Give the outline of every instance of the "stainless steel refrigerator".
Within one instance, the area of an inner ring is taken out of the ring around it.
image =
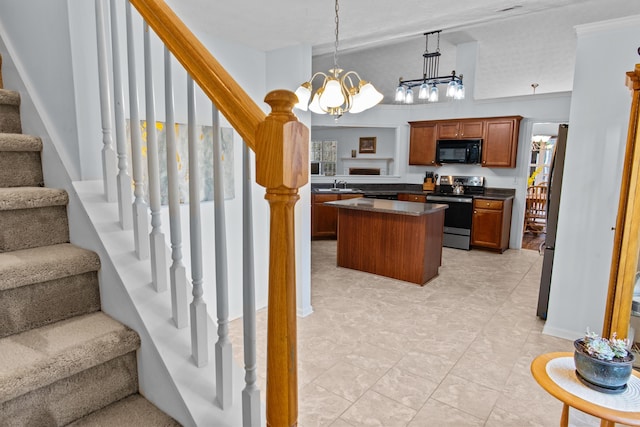
[[[544,245],[544,255],[537,310],[537,314],[541,319],[546,319],[547,315],[549,297],[556,240],[559,204],[562,184],[562,178],[565,159],[568,125],[564,124],[559,126],[557,139],[554,148],[550,171],[549,188],[547,195],[547,201],[546,237]]]

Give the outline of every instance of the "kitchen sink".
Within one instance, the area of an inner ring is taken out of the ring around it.
[[[361,190],[352,188],[318,188],[314,191],[328,193],[346,193],[357,192],[361,192]]]

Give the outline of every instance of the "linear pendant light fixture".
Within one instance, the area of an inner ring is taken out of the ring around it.
[[[418,99],[436,103],[439,99],[439,92],[438,85],[447,85],[446,96],[457,100],[464,99],[465,91],[462,79],[463,75],[456,75],[455,70],[449,76],[438,76],[439,72],[439,59],[441,55],[439,46],[440,40],[440,34],[442,30],[423,33],[426,39],[425,51],[423,54],[423,77],[419,79],[405,80],[401,77],[395,95],[395,101],[399,103],[410,104],[414,103],[414,93],[413,89],[419,87],[418,94]],[[437,46],[435,52],[429,52],[429,36],[437,34]]]
[[[317,72],[306,82],[300,85],[295,93],[299,102],[294,106],[304,111],[308,109],[317,114],[331,114],[337,119],[347,112],[358,113],[368,109],[376,105],[383,99],[383,95],[375,89],[371,83],[361,79],[355,71],[349,71],[341,75],[344,70],[338,67],[337,61],[339,41],[339,9],[338,0],[335,0],[335,32],[334,55],[334,65],[332,69],[328,70],[328,74]],[[323,76],[322,84],[314,93],[312,83],[317,76]]]

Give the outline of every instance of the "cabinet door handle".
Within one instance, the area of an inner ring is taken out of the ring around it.
[[[477,210],[474,210],[474,214],[478,213],[477,212]]]

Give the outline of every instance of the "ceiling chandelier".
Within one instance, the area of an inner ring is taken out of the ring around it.
[[[455,70],[449,75],[445,76],[438,76],[439,72],[439,59],[441,55],[439,43],[441,30],[424,33],[426,40],[425,52],[423,54],[423,75],[421,79],[404,80],[401,76],[395,94],[395,101],[400,103],[411,104],[414,102],[414,88],[419,87],[418,95],[418,99],[436,103],[439,99],[439,90],[438,85],[447,85],[446,94],[447,98],[460,99],[464,99],[465,93],[462,75],[456,75]],[[429,36],[437,34],[437,46],[435,52],[429,52]]]
[[[299,101],[295,107],[305,111],[308,109],[317,114],[330,114],[338,118],[347,112],[358,113],[373,107],[383,99],[383,95],[375,89],[372,84],[364,80],[354,71],[349,71],[341,75],[344,70],[338,67],[337,61],[339,41],[339,9],[338,0],[335,0],[335,23],[334,64],[332,69],[328,70],[328,74],[317,72],[306,82],[300,85],[295,93]],[[313,87],[312,82],[317,76],[322,76],[323,80],[322,84],[312,95]]]

